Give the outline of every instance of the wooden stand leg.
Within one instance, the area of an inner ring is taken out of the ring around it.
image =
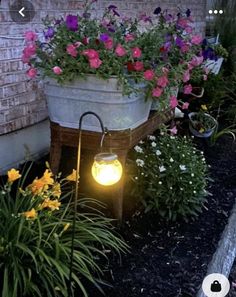
[[[53,173],[56,174],[58,173],[61,157],[61,147],[60,143],[51,143],[50,152],[50,166]]]
[[[128,151],[123,151],[117,153],[120,163],[121,162],[123,169],[123,174],[121,179],[115,186],[114,184],[114,189],[112,192],[112,202],[113,214],[114,218],[118,220],[120,222],[122,221],[123,211],[123,197],[124,183],[125,177],[124,173],[125,169],[126,159]]]

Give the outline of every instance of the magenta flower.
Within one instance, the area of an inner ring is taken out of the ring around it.
[[[37,39],[37,34],[33,31],[29,31],[25,32],[25,40],[28,41],[36,41]]]
[[[180,49],[182,53],[185,53],[189,51],[190,47],[190,45],[184,42]]]
[[[137,61],[133,63],[133,66],[136,71],[142,71],[144,67],[143,62],[139,61]]]
[[[57,75],[60,75],[62,73],[62,69],[58,66],[56,66],[52,68],[53,72]]]
[[[202,64],[203,60],[203,56],[197,57],[199,56],[195,56],[191,59],[190,64],[194,67],[196,67]]]
[[[36,46],[35,44],[31,44],[29,45],[25,48],[24,48],[23,52],[23,56],[26,58],[29,58],[36,54]]]
[[[186,85],[184,87],[184,94],[190,94],[192,91],[192,85],[190,84]]]
[[[172,135],[176,135],[178,131],[175,125],[174,127],[169,130],[171,134]]]
[[[79,41],[78,41],[74,43],[74,46],[77,48],[81,46],[83,44]]]
[[[147,80],[152,80],[153,79],[155,74],[153,70],[146,70],[144,73],[144,78]]]
[[[21,59],[24,64],[28,64],[30,61],[30,57],[27,56],[23,54],[21,58]]]
[[[178,102],[177,97],[173,95],[171,96],[170,97],[170,106],[173,110],[176,106],[177,108]]]
[[[97,51],[93,49],[87,49],[83,51],[82,54],[86,56],[90,59],[98,59],[99,57],[99,55]]]
[[[68,15],[66,19],[66,24],[67,28],[71,31],[77,31],[78,29],[78,17],[73,15]]]
[[[94,59],[89,59],[90,66],[91,68],[95,68],[95,69],[99,68],[102,63],[102,61],[98,58],[92,58]]]
[[[132,54],[133,58],[140,58],[142,54],[142,50],[141,52],[140,48],[136,47],[134,48],[132,48]]]
[[[157,87],[153,89],[152,92],[152,96],[155,97],[160,97],[163,91],[161,88]]]
[[[27,72],[27,76],[31,78],[35,78],[37,74],[37,70],[34,68],[30,68]]]
[[[187,83],[186,82],[190,80],[190,73],[188,69],[187,71],[185,71],[183,75],[183,80],[182,78],[183,82]]]
[[[135,38],[133,34],[126,34],[125,37],[125,42],[129,42],[134,40]]]
[[[200,35],[194,35],[191,39],[191,43],[195,44],[196,45],[202,44],[201,43],[203,39]]]
[[[194,29],[190,26],[189,26],[185,28],[185,31],[189,34],[191,34],[193,30]]]
[[[188,27],[189,25],[189,20],[184,18],[182,18],[178,19],[178,23],[177,21],[178,26],[179,26],[184,29]]]
[[[160,87],[164,87],[162,88],[166,87],[169,82],[167,77],[166,76],[162,76],[160,77],[159,77],[157,81],[157,85]]]
[[[72,45],[74,44],[68,44],[66,49],[67,53],[73,57],[77,57],[78,54],[76,46]]]
[[[209,78],[208,77],[205,73],[203,76],[203,80],[205,81]]]
[[[110,36],[109,38],[104,44],[105,48],[109,50],[113,49],[113,40]]]
[[[122,45],[120,44],[118,44],[115,50],[115,52],[117,56],[121,57],[125,55],[126,55],[126,51]]]
[[[188,109],[189,105],[189,104],[190,103],[186,102],[182,105],[182,109]]]

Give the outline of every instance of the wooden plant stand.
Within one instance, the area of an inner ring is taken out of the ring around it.
[[[126,159],[128,151],[132,148],[148,135],[152,134],[161,124],[171,120],[172,116],[171,112],[169,111],[159,114],[155,112],[150,114],[149,119],[144,123],[133,130],[109,131],[109,135],[105,136],[103,148],[108,150],[117,154],[123,168],[125,167]],[[58,123],[50,122],[51,134],[50,162],[50,166],[54,174],[58,173],[61,157],[62,146],[78,147],[78,129],[62,127]],[[112,204],[114,217],[120,221],[122,220],[123,204],[123,198],[124,174],[122,178],[116,185],[111,187]],[[82,132],[82,137],[81,148],[92,151],[95,155],[98,151],[100,145],[101,133],[84,130]]]

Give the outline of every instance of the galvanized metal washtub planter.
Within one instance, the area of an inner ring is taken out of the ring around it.
[[[152,102],[152,100],[145,101],[145,85],[135,85],[139,92],[132,93],[128,96],[122,94],[122,87],[118,83],[118,78],[114,76],[106,80],[98,78],[92,75],[87,75],[86,79],[80,78],[74,82],[61,85],[52,79],[47,79],[45,82],[45,92],[47,100],[49,115],[51,121],[59,124],[64,127],[74,128],[78,128],[78,121],[81,115],[87,111],[92,111],[97,113],[101,118],[105,126],[110,130],[118,130],[133,129],[145,122],[148,118]],[[100,127],[98,121],[93,117],[88,116],[84,121],[83,130],[100,131]]]

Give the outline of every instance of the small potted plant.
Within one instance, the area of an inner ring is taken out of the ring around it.
[[[214,118],[209,114],[201,110],[202,111],[197,112],[193,112],[189,113],[189,128],[192,134],[197,137],[203,138],[207,138],[211,136],[216,128],[218,124],[215,118]]]

